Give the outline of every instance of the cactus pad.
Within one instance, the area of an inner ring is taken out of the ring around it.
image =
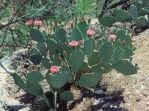
[[[103,26],[107,26],[108,27],[112,25],[116,22],[116,19],[113,17],[109,16],[105,16],[101,18],[99,18],[100,25],[101,23]]]
[[[24,89],[26,89],[26,85],[22,78],[17,74],[13,74],[12,76],[16,85],[17,85],[21,88]]]
[[[45,98],[42,98],[37,100],[37,104],[40,110],[43,110],[46,111],[44,110],[48,111],[50,109],[48,105],[46,103],[44,99]]]
[[[121,9],[115,9],[113,12],[115,17],[120,21],[123,22],[127,22],[130,18],[130,17],[129,13]]]
[[[35,41],[40,42],[45,42],[44,36],[42,34],[39,30],[35,29],[31,29],[29,33],[30,33],[30,37]]]
[[[68,62],[72,71],[75,72],[77,72],[82,65],[84,60],[84,55],[81,50],[75,50],[71,55]]]
[[[113,60],[113,64],[114,64],[120,61],[122,58],[124,54],[124,50],[120,47],[117,47],[114,51]]]
[[[41,55],[46,56],[47,54],[47,48],[45,43],[43,43],[39,42],[37,45],[37,47],[39,50],[41,54]]]
[[[69,80],[70,80],[71,76],[67,71],[61,71],[63,72],[59,72],[55,74],[51,75],[47,74],[46,77],[46,79],[50,86],[52,86],[54,88],[58,89],[65,85]]]
[[[112,59],[114,58],[112,58],[113,52],[113,48],[112,43],[108,42],[107,42],[103,44],[99,50],[99,55],[100,57],[102,62],[105,63],[111,63],[112,65],[113,61]]]
[[[84,54],[86,55],[90,55],[92,53],[93,49],[92,40],[90,39],[88,39],[84,41]]]
[[[36,83],[40,82],[44,80],[44,76],[38,71],[32,71],[28,73],[26,77],[27,80],[32,83]]]
[[[64,43],[68,42],[67,36],[66,35],[66,31],[62,28],[60,28],[57,32],[57,36],[60,41],[60,43]]]
[[[82,40],[82,34],[80,30],[79,31],[78,27],[75,27],[72,31],[71,40],[77,41]]]
[[[33,94],[31,95],[39,96],[43,95],[43,90],[40,84],[38,83],[32,83],[28,81],[26,82],[29,93]]]
[[[65,91],[60,94],[60,99],[64,100],[65,101],[70,101],[74,99],[74,98],[72,93],[68,91]]]
[[[42,56],[39,54],[32,54],[31,56],[30,54],[29,60],[35,65],[39,65],[42,59]]]
[[[59,54],[57,52],[59,49],[59,47],[55,40],[50,39],[46,41],[47,47],[51,54],[52,55]]]
[[[91,66],[98,64],[100,61],[99,52],[93,52],[92,55],[91,54],[88,58],[88,64]]]
[[[50,67],[50,62],[49,64],[50,60],[46,57],[42,58],[42,60],[41,65],[46,68],[49,69]]]
[[[78,27],[82,34],[84,39],[87,39],[87,34],[88,26],[86,22],[87,21],[81,21],[80,23],[79,21]]]
[[[83,87],[92,87],[96,86],[101,79],[101,74],[95,73],[85,73],[87,74],[83,74],[79,79],[80,80],[76,80],[75,83],[75,84],[80,86]]]
[[[127,75],[136,74],[137,73],[137,69],[134,65],[133,67],[133,64],[126,60],[122,60],[124,61],[119,61],[119,62],[113,65],[113,68],[120,73]]]
[[[137,27],[144,28],[145,27],[149,27],[149,23],[147,19],[145,17],[141,16],[142,17],[138,17],[138,20],[137,18],[136,23]]]
[[[130,15],[132,19],[136,20],[138,17],[138,11],[136,6],[132,5],[130,7]]]

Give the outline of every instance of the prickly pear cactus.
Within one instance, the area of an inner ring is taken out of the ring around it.
[[[77,85],[81,87],[94,87],[100,82],[102,78],[102,74],[108,73],[114,69],[118,72],[127,75],[136,74],[138,69],[136,65],[134,65],[130,62],[135,48],[132,43],[130,34],[123,29],[116,28],[111,36],[107,33],[106,29],[118,20],[122,22],[126,22],[133,18],[136,22],[138,24],[144,23],[137,20],[139,14],[135,11],[138,11],[137,6],[131,6],[131,13],[135,13],[134,15],[130,15],[128,12],[121,10],[115,9],[114,12],[115,17],[106,16],[99,19],[100,24],[102,25],[103,37],[98,40],[94,40],[95,31],[90,28],[88,23],[84,19],[72,27],[72,31],[69,33],[62,27],[55,29],[55,33],[49,34],[45,32],[43,33],[38,29],[31,29],[29,33],[31,39],[36,41],[35,46],[30,48],[30,55],[29,59],[32,64],[41,67],[38,71],[32,71],[28,73],[23,77],[19,76],[19,74],[14,74],[13,77],[16,84],[21,88],[26,90],[33,95],[39,97],[38,101],[38,105],[43,109],[53,109],[53,107],[57,107],[55,104],[62,100],[63,101],[70,101],[73,99],[73,95],[67,85]],[[44,92],[41,82],[45,82],[49,85],[50,89],[48,95],[47,97],[47,92]],[[45,73],[41,73],[40,69],[46,69]]]

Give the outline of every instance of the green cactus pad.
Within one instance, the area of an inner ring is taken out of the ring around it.
[[[67,55],[63,55],[68,59],[70,56],[71,52],[71,48],[69,46],[65,45],[61,45],[60,48],[61,46],[62,52],[63,54],[65,50],[66,54]]]
[[[137,3],[135,3],[135,5],[137,8],[138,12],[143,8],[143,4],[139,2]]]
[[[47,48],[45,43],[43,43],[39,42],[37,45],[37,47],[39,50],[41,54],[41,55],[46,56],[47,54]]]
[[[57,43],[55,43],[57,42],[51,39],[50,39],[46,41],[47,47],[50,52],[51,55],[59,54],[57,52],[59,49],[59,47]]]
[[[69,64],[71,69],[73,72],[77,72],[82,65],[84,60],[84,55],[81,50],[76,50],[73,52],[72,53],[68,61]]]
[[[117,39],[116,37],[116,41],[119,41],[120,39],[121,43],[124,41],[125,41],[127,45],[129,45],[131,41],[131,39],[129,35],[126,35],[126,34],[125,30],[120,30],[116,33]]]
[[[120,48],[122,47],[117,47],[114,51],[113,60],[113,64],[114,64],[120,61],[123,57],[124,53],[124,49]]]
[[[26,77],[27,80],[32,83],[36,83],[40,82],[44,80],[44,78],[43,74],[42,74],[38,71],[32,71],[28,73]]]
[[[133,54],[133,50],[128,48],[124,48],[124,53],[123,58],[126,59],[130,58]]]
[[[35,41],[40,42],[45,42],[44,36],[42,34],[39,30],[35,29],[31,29],[29,33],[31,38]]]
[[[26,85],[22,78],[17,74],[13,74],[12,76],[16,85],[23,89],[26,89]]]
[[[130,7],[130,15],[132,19],[136,20],[138,17],[138,11],[136,6],[132,5]]]
[[[60,94],[60,99],[64,100],[65,101],[70,101],[74,99],[74,98],[72,93],[68,91],[65,91]]]
[[[143,4],[144,5],[148,5],[149,4],[149,0],[141,0]]]
[[[59,42],[59,39],[56,34],[51,34],[53,35],[49,35],[49,37],[52,41],[53,40],[57,42]]]
[[[48,92],[45,92],[43,96],[46,103],[50,108],[54,107],[54,102],[53,104],[54,98],[54,94],[50,91],[46,91]]]
[[[40,110],[49,111],[50,108],[46,103],[44,99],[45,98],[41,98],[37,100],[37,104]]]
[[[104,74],[108,73],[113,70],[112,65],[108,64],[104,64],[100,63],[99,64],[92,66],[91,69],[92,71],[100,74]]]
[[[88,64],[91,66],[98,64],[100,61],[99,52],[93,52],[92,55],[91,54],[88,58]]]
[[[39,54],[32,54],[31,56],[30,54],[29,60],[35,65],[39,65],[42,59],[42,56]]]
[[[102,62],[106,64],[110,63],[111,65],[113,63],[113,59],[112,61],[113,57],[112,59],[113,53],[113,47],[111,42],[107,42],[103,44],[99,50],[99,55],[101,59]]]
[[[142,8],[139,12],[140,17],[141,16],[148,15],[149,13],[149,12],[146,8]]]
[[[29,53],[30,55],[33,54],[39,54],[39,50],[36,48],[32,48]]]
[[[49,69],[51,65],[50,64],[49,62],[51,61],[46,57],[42,58],[42,60],[41,65],[46,68]]]
[[[93,49],[92,40],[90,39],[88,39],[84,41],[84,54],[86,55],[90,55],[92,53]]]
[[[67,71],[61,71],[63,72],[59,72],[55,74],[49,75],[51,74],[47,74],[46,77],[45,77],[50,86],[52,86],[54,88],[58,89],[62,87],[70,80],[71,76]]]
[[[57,34],[58,40],[59,38],[60,42],[64,44],[64,43],[68,42],[67,35],[66,37],[66,32],[63,28],[59,28],[61,29],[58,29]]]
[[[141,16],[142,17],[138,17],[138,19],[136,21],[136,26],[141,28],[148,27],[149,27],[149,23],[145,17]]]
[[[134,67],[132,63],[126,60],[122,60],[124,61],[119,61],[119,62],[113,65],[113,68],[120,73],[124,74],[125,75],[129,75],[138,73],[137,72],[137,68],[135,66]]]
[[[82,34],[80,30],[79,31],[78,27],[75,27],[72,31],[71,40],[77,41],[82,40]]]
[[[101,70],[102,74],[105,74],[111,72],[113,70],[112,65],[108,64],[101,64]]]
[[[43,90],[40,84],[38,83],[32,83],[28,81],[26,82],[29,93],[36,96],[40,96],[43,95]]]
[[[55,65],[60,66],[61,65],[61,61],[59,57],[59,55],[55,55],[52,57],[50,57],[50,59],[53,63]]]
[[[121,9],[115,9],[113,12],[115,17],[120,21],[122,22],[126,22],[130,20],[130,14],[127,12]]]
[[[100,25],[101,24],[104,26],[108,27],[112,25],[116,22],[116,19],[113,17],[109,16],[105,16],[101,18],[99,18]]]
[[[81,67],[80,67],[79,71],[88,71],[89,69],[88,63],[84,62],[83,63]]]
[[[101,78],[102,75],[98,73],[85,73],[87,74],[83,74],[79,79],[80,80],[76,80],[75,83],[75,84],[80,86],[83,87],[92,87],[96,86],[101,79],[102,77]]]
[[[81,21],[80,23],[79,21],[78,27],[82,34],[84,39],[87,39],[87,34],[88,26],[86,22],[87,21]]]

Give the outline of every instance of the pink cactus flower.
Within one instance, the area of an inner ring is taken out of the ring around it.
[[[60,68],[59,66],[51,66],[50,71],[52,72],[50,73],[54,73],[53,74],[58,72]]]
[[[130,39],[134,42],[136,39],[137,38],[133,37]]]
[[[109,38],[113,41],[115,41],[116,37],[116,35],[114,34],[109,34]]]
[[[66,56],[67,55],[66,51],[63,51],[63,55]]]
[[[25,23],[28,27],[29,26],[33,25],[33,20],[29,20]]]
[[[42,25],[42,21],[40,20],[36,20],[34,24],[36,26],[41,26]]]
[[[73,47],[80,45],[78,44],[80,43],[76,41],[73,41],[69,42],[69,45]]]
[[[91,29],[90,28],[87,32],[87,33],[89,36],[93,36],[95,33],[95,31]]]

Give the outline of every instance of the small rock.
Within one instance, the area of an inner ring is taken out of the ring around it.
[[[136,99],[136,102],[140,102],[141,100],[140,96],[139,98],[138,96]]]
[[[24,108],[17,111],[31,111],[31,108],[30,107],[26,107]]]
[[[7,89],[1,88],[0,89],[0,96],[4,96],[2,97],[7,96],[9,95],[7,91],[5,90]]]

